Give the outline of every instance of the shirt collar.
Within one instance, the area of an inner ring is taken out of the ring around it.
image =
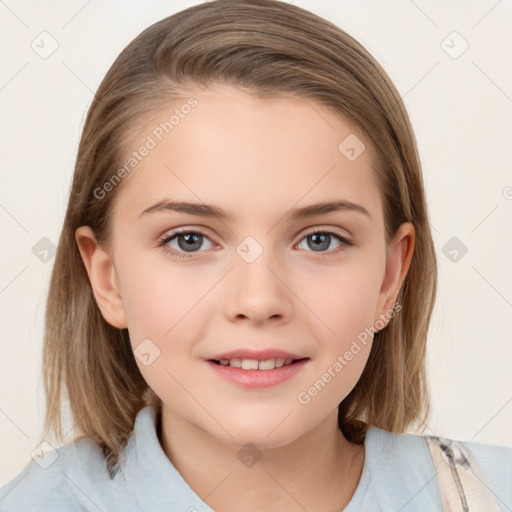
[[[344,512],[356,512],[371,488],[383,512],[396,512],[397,503],[402,511],[415,510],[419,503],[423,509],[438,510],[440,505],[436,474],[430,459],[427,447],[422,436],[392,433],[370,425],[367,431],[365,442],[365,460],[359,484]],[[142,408],[137,415],[133,432],[123,453],[122,478],[126,479],[130,491],[143,512],[168,509],[198,510],[196,512],[214,512],[190,487],[168,458],[161,446],[156,429],[159,412],[157,407],[149,405]]]
[[[143,512],[152,512],[156,510],[191,510],[195,509],[199,512],[214,512],[195,493],[170,461],[162,448],[156,432],[156,424],[159,411],[155,406],[149,405],[142,408],[137,415],[135,422],[134,431],[125,448],[121,468],[129,490]]]

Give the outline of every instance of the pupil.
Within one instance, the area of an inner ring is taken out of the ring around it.
[[[198,234],[188,233],[190,234],[183,234],[178,237],[178,243],[181,249],[186,251],[192,249],[198,249],[201,245],[202,235]],[[185,243],[181,243],[183,239],[185,239]]]
[[[313,245],[309,244],[310,248],[316,249],[320,248],[321,249],[327,249],[329,246],[330,239],[330,235],[328,234],[313,234],[308,237],[309,240],[310,238],[313,242],[314,240]]]
[[[186,251],[200,248],[202,239],[202,234],[187,233],[189,234],[183,234],[178,237],[178,241],[180,248]],[[308,237],[308,243],[309,241],[313,242],[307,244],[313,249],[318,250],[318,249],[322,250],[328,249],[330,240],[330,234],[313,234]],[[181,240],[185,240],[184,244]]]

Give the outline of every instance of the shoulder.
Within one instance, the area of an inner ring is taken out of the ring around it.
[[[382,509],[391,510],[398,505],[403,508],[403,512],[420,508],[427,502],[432,510],[442,510],[439,485],[433,461],[424,435],[405,433],[392,433],[372,426],[368,432],[368,455],[372,481],[376,494],[389,506]],[[512,448],[469,441],[448,439],[449,442],[455,441],[471,451],[487,479],[490,487],[502,507],[512,507]]]
[[[512,448],[503,446],[481,443],[473,441],[460,441],[468,449],[469,449],[479,464],[489,484],[490,489],[493,491],[500,506],[506,510],[512,510]]]
[[[88,510],[108,509],[109,504],[107,500],[111,501],[111,494],[99,491],[106,485],[112,483],[102,451],[94,441],[88,438],[81,438],[72,442],[48,451],[42,456],[37,457],[30,461],[21,472],[0,489],[0,512],[33,512],[53,510],[65,510],[69,512]],[[110,489],[115,492],[115,485]]]

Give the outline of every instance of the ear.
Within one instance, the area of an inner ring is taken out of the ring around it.
[[[81,226],[75,232],[75,239],[79,248],[82,259],[86,268],[96,301],[105,320],[114,327],[122,329],[127,327],[126,316],[121,296],[118,287],[118,280],[114,265],[108,253],[101,247],[97,243],[96,238],[91,228],[87,226]]]
[[[379,320],[381,326],[383,322],[386,327],[391,318],[390,313],[392,310],[401,287],[409,269],[414,250],[415,240],[415,230],[413,224],[408,222],[401,225],[397,231],[387,251],[388,256],[383,281],[380,289],[375,321]]]

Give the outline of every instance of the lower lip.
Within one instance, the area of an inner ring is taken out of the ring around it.
[[[291,378],[299,372],[305,365],[309,359],[302,359],[290,365],[286,365],[281,367],[270,370],[247,370],[240,368],[220,365],[210,361],[206,361],[207,365],[212,368],[215,373],[221,377],[243,388],[265,388],[277,385]]]

